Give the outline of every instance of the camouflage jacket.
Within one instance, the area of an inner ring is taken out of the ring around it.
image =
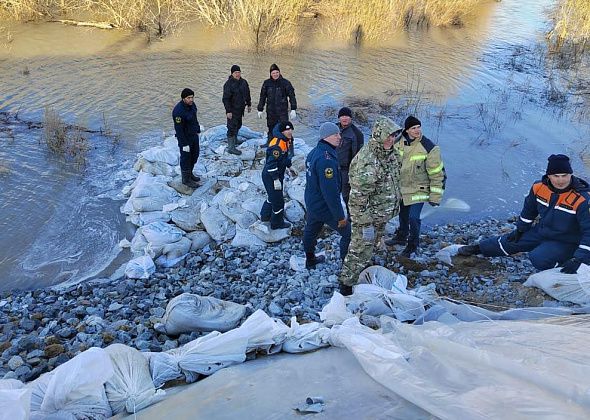
[[[393,147],[387,151],[383,146],[384,140],[392,133],[402,129],[388,117],[380,117],[375,124],[371,135],[367,143],[352,160],[349,175],[351,189],[349,203],[352,222],[362,225],[372,224],[377,220],[386,221],[398,214],[401,199],[400,192],[400,176],[401,160],[397,150]]]

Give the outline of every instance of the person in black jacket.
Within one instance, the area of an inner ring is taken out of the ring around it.
[[[180,152],[180,164],[182,176],[182,183],[192,188],[197,188],[200,177],[194,176],[192,172],[199,156],[199,134],[201,130],[197,117],[197,108],[194,102],[194,92],[188,88],[184,88],[181,93],[181,100],[174,108],[172,114],[176,136]]]
[[[240,144],[237,139],[238,132],[242,125],[242,119],[246,106],[249,113],[251,110],[251,98],[249,86],[246,80],[241,77],[241,68],[237,65],[231,66],[231,74],[225,83],[223,89],[223,96],[222,100],[226,111],[227,123],[228,152],[237,155],[241,155],[241,151],[236,148],[236,144]]]
[[[273,63],[270,68],[270,78],[264,81],[261,90],[259,102],[257,107],[258,113],[258,118],[262,118],[262,113],[266,104],[268,135],[269,142],[272,138],[273,129],[278,122],[283,122],[296,119],[296,113],[297,105],[294,88],[288,80],[282,77],[279,67]],[[289,114],[289,105],[291,109]]]
[[[364,134],[356,127],[352,121],[352,111],[349,107],[344,107],[339,110],[338,115],[339,122],[337,124],[340,129],[341,139],[341,143],[336,149],[339,163],[342,187],[342,193],[344,201],[348,205],[350,191],[349,174],[349,169],[351,161],[356,155],[364,144]]]

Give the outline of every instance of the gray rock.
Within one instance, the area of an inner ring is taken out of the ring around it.
[[[15,371],[18,368],[24,365],[24,361],[23,360],[20,356],[16,355],[11,357],[7,364],[10,369]]]

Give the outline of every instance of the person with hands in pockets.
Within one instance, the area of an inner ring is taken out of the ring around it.
[[[285,172],[291,165],[291,152],[293,149],[293,124],[288,121],[279,123],[274,127],[272,140],[270,141],[266,150],[266,158],[264,167],[262,171],[262,179],[267,194],[267,198],[262,207],[260,215],[263,222],[270,222],[271,229],[281,229],[290,228],[292,225],[284,221],[284,204],[285,204],[283,192]]]

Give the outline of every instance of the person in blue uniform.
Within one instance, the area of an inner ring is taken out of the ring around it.
[[[200,178],[192,174],[193,170],[199,156],[199,141],[200,125],[197,118],[197,108],[194,102],[194,91],[188,88],[184,88],[181,93],[181,100],[174,108],[172,114],[176,136],[180,153],[180,164],[183,184],[192,188],[197,188]]]
[[[505,256],[528,251],[530,260],[537,271],[562,266],[561,272],[574,275],[582,263],[590,265],[590,188],[588,182],[573,175],[573,171],[568,157],[561,154],[549,156],[546,175],[533,184],[526,198],[515,230],[508,234],[482,240],[478,244],[461,247],[457,254],[465,256],[479,254],[486,256]]]
[[[325,257],[315,255],[315,247],[317,243],[317,238],[323,226],[327,225],[338,232],[341,236],[340,245],[340,257],[343,261],[347,253],[351,238],[351,231],[341,193],[341,176],[339,170],[339,163],[336,149],[339,145],[341,140],[340,129],[335,123],[326,122],[321,125],[319,132],[320,139],[316,147],[310,151],[306,159],[306,186],[304,196],[306,208],[306,222],[304,230],[303,243],[306,256],[306,268],[310,269],[323,262]]]
[[[290,224],[284,221],[284,197],[283,190],[285,173],[286,169],[291,167],[291,152],[293,149],[293,124],[288,121],[284,122],[280,122],[273,128],[273,137],[270,141],[266,150],[266,159],[262,174],[262,178],[267,194],[267,198],[262,207],[260,215],[262,221],[266,222],[270,221],[270,225],[271,229],[278,229],[291,228]]]

